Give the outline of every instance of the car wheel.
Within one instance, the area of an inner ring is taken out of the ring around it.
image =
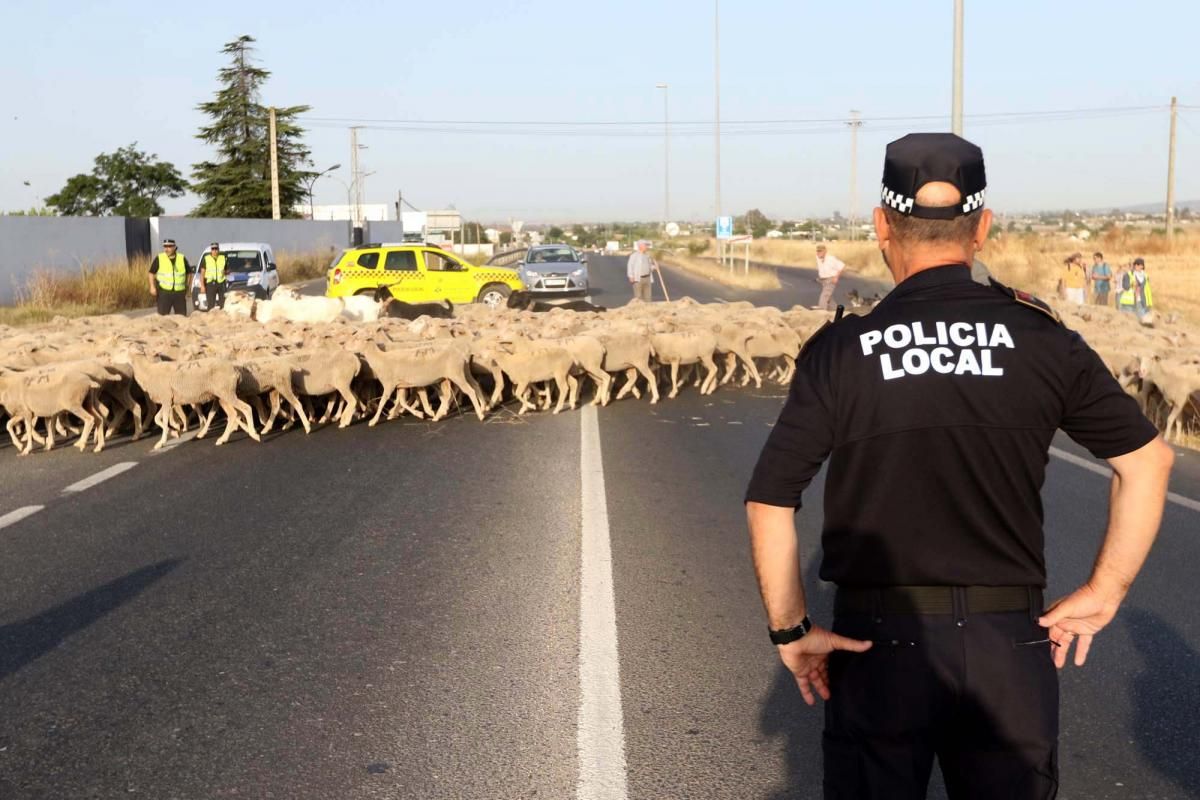
[[[511,288],[502,284],[494,284],[483,287],[477,299],[481,303],[493,309],[497,309],[503,306],[512,292]]]

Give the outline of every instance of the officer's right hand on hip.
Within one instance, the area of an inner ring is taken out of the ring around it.
[[[1053,646],[1053,657],[1056,667],[1060,669],[1065,666],[1070,645],[1075,642],[1075,666],[1083,666],[1089,652],[1093,636],[1101,631],[1114,617],[1120,605],[1120,598],[1095,588],[1088,583],[1055,602],[1038,621],[1039,625],[1048,629],[1048,636]]]
[[[811,706],[815,704],[814,690],[823,700],[828,700],[830,696],[828,677],[828,655],[835,650],[841,650],[860,653],[871,648],[872,642],[851,639],[814,625],[806,635],[792,643],[776,646],[785,666],[793,673],[804,701]]]

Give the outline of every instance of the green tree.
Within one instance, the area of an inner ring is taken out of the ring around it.
[[[38,207],[34,206],[27,210],[20,210],[5,212],[0,212],[0,216],[34,216],[41,217],[56,216],[55,210],[45,207]]]
[[[747,231],[756,238],[762,238],[771,227],[772,223],[759,209],[752,209],[745,214],[742,221]]]
[[[260,103],[262,85],[272,73],[253,64],[254,38],[244,35],[222,47],[222,52],[230,56],[231,64],[218,72],[218,79],[222,86],[211,101],[199,104],[198,108],[211,118],[211,124],[201,129],[196,137],[216,147],[220,160],[193,164],[194,190],[204,201],[191,213],[197,216],[219,217],[270,218],[272,214],[270,174],[269,110]],[[304,181],[313,174],[304,168],[311,165],[309,151],[302,141],[304,132],[294,118],[310,109],[309,105],[276,108],[276,135],[280,204],[282,217],[298,218],[295,208],[306,196]]]
[[[73,175],[58,192],[45,198],[46,203],[63,215],[76,216],[100,216],[109,215],[139,217],[158,216],[164,212],[158,198],[182,196],[188,185],[173,164],[157,160],[157,155],[141,152],[135,142],[112,153],[102,153],[95,158],[93,172]]]
[[[564,237],[564,233],[563,229],[557,226],[551,226],[547,232],[547,239],[551,241],[558,242],[562,241]]]

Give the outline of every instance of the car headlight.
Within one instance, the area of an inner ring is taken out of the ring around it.
[[[571,273],[573,277],[581,277],[586,273],[586,268],[582,268],[577,269]]]

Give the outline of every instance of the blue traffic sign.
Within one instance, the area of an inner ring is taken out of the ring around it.
[[[716,223],[716,238],[721,239],[727,239],[733,236],[733,216],[722,216],[717,218]]]

